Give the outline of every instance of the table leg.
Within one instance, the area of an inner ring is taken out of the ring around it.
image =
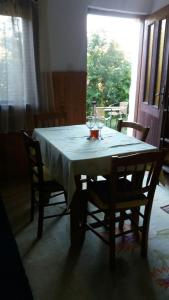
[[[78,178],[76,177],[77,186],[77,190],[74,195],[70,208],[70,225],[71,245],[73,246],[77,246],[82,244],[84,240],[85,236],[86,227],[87,209],[87,203],[85,195],[85,191],[82,192],[82,187],[80,183],[80,178]]]

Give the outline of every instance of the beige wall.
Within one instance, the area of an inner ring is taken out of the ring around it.
[[[43,0],[39,1],[40,9],[39,13],[40,15],[40,35],[41,63],[41,67],[46,70],[51,71],[86,71],[86,55],[87,43],[86,26],[87,4],[86,0],[56,0]]]
[[[90,7],[94,7],[99,8],[110,10],[121,12],[139,14],[143,14],[143,15],[148,13],[151,12],[151,11],[153,0],[111,0],[88,0],[88,4]]]
[[[118,11],[130,13],[142,14],[142,15],[150,13],[154,10],[156,10],[166,5],[169,0],[96,0],[41,0],[39,3],[40,9],[39,11],[40,19],[41,65],[41,69],[49,71],[86,71],[86,65],[87,40],[86,29],[86,18],[88,6],[108,10]]]
[[[161,8],[166,6],[169,5],[169,0],[154,0],[153,3],[152,8],[152,12],[154,12],[160,9]]]

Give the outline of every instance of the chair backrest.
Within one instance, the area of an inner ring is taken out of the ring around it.
[[[35,182],[40,185],[41,184],[43,184],[43,179],[44,181],[43,174],[43,164],[41,154],[40,145],[38,141],[33,139],[32,137],[28,135],[28,134],[25,130],[21,130],[21,132],[26,150],[29,166],[29,171],[32,184]]]
[[[104,117],[105,115],[105,110],[104,109],[106,108],[102,107],[96,107],[96,116],[99,117]]]
[[[128,111],[128,102],[124,101],[120,101],[122,102],[119,102],[120,112],[122,114],[127,115]]]
[[[112,171],[110,177],[109,176],[111,190],[113,195],[112,199],[116,199],[116,202],[119,201],[123,202],[128,199],[135,201],[141,200],[140,195],[141,197],[144,193],[145,199],[142,198],[143,202],[150,201],[150,206],[153,199],[155,191],[162,165],[163,161],[163,153],[159,151],[155,152],[151,151],[146,153],[140,153],[119,157],[112,157]],[[126,187],[122,191],[121,186],[125,187],[125,184],[122,185],[122,182],[126,183]]]
[[[60,126],[65,125],[67,120],[67,116],[65,112],[59,112],[61,113],[53,112],[44,112],[40,113],[34,114],[34,124],[35,128],[40,127],[49,127]]]
[[[145,127],[142,125],[138,123],[134,122],[122,121],[124,120],[120,119],[118,120],[117,129],[120,133],[122,130],[122,128],[131,128],[139,132],[140,134],[139,138],[141,141],[145,141],[146,139],[150,128],[149,127]]]

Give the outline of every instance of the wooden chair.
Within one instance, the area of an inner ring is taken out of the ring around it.
[[[141,238],[141,255],[146,258],[147,254],[147,249],[149,225],[152,205],[155,191],[162,164],[163,152],[152,152],[136,154],[120,157],[112,157],[112,164],[111,173],[107,180],[97,181],[92,181],[88,183],[87,191],[82,191],[85,195],[86,198],[91,205],[88,213],[89,217],[88,216],[87,228],[109,245],[110,261],[111,267],[115,265],[115,238],[131,233],[133,231],[139,233]],[[99,227],[103,227],[108,234],[108,239],[102,234],[100,234]],[[131,228],[127,228],[125,224],[126,220],[130,220],[131,224]],[[151,165],[150,170],[146,172],[147,164]],[[117,216],[117,212],[122,212],[123,218],[121,220],[121,214]],[[104,214],[109,217],[106,219],[104,218]],[[116,222],[118,222],[119,226],[115,226]],[[95,209],[91,209],[94,205]]]
[[[96,111],[96,115],[98,118],[103,117],[105,117],[105,109],[104,111],[105,107],[96,107],[95,110]]]
[[[27,133],[26,131],[22,130],[21,132],[26,149],[29,166],[29,170],[31,189],[31,222],[34,218],[34,214],[35,204],[39,205],[38,206],[38,228],[37,237],[41,239],[43,228],[43,220],[49,218],[54,217],[58,217],[67,214],[66,200],[66,195],[64,191],[62,186],[52,179],[46,166],[43,165],[40,148],[40,144],[37,140],[33,140]],[[44,208],[55,205],[59,205],[64,203],[64,208],[60,206],[61,212],[51,215],[44,215]],[[50,200],[55,197],[59,200],[54,202],[50,203]],[[59,199],[63,194],[64,200]]]
[[[160,149],[163,152],[164,156],[164,160],[162,168],[159,179],[159,182],[164,185],[169,185],[169,139],[167,138],[161,140]]]
[[[121,132],[122,130],[122,128],[131,128],[139,132],[140,133],[140,137],[138,138],[142,141],[145,141],[148,134],[150,128],[149,127],[145,127],[142,125],[138,123],[134,122],[122,121],[124,120],[120,119],[118,121],[117,127],[117,131]]]
[[[119,104],[120,110],[120,114],[121,116],[124,115],[126,116],[128,112],[128,102],[125,101],[121,101]]]
[[[34,124],[35,128],[40,127],[49,127],[60,126],[65,125],[67,120],[67,116],[65,112],[58,113],[56,112],[44,112],[40,113],[34,114]]]

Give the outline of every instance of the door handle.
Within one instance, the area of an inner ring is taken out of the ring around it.
[[[155,96],[163,96],[164,94],[164,92],[160,92],[162,93],[156,93]]]
[[[166,96],[166,89],[164,86],[159,93],[155,94],[155,96],[160,96],[160,101],[159,106],[163,107],[162,106],[164,107],[165,106],[166,98],[167,94]]]

